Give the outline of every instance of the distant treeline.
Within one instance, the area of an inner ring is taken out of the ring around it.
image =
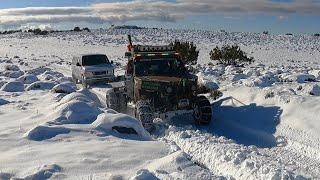
[[[11,34],[21,32],[35,33],[33,34],[37,35],[46,35],[50,33],[59,32],[79,32],[83,31],[90,32],[92,31],[87,27],[86,27],[82,29],[79,27],[75,27],[74,29],[70,30],[41,30],[40,28],[24,30],[18,29],[20,30],[10,30],[0,31],[0,34]]]

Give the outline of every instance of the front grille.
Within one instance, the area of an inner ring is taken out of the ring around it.
[[[106,73],[106,71],[98,71],[100,72],[95,72],[92,74],[97,75],[105,75]]]

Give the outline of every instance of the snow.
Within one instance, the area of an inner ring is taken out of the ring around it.
[[[10,92],[20,92],[24,91],[24,86],[22,82],[18,81],[12,81],[8,82],[1,87],[1,91]]]
[[[27,74],[20,76],[18,79],[18,80],[23,82],[25,84],[31,84],[37,81],[39,81],[39,80],[35,75],[31,74]]]
[[[102,113],[104,114],[100,114],[97,118],[92,124],[96,129],[101,129],[105,131],[112,131],[114,127],[120,127],[133,128],[137,134],[139,136],[143,138],[143,139],[150,140],[152,139],[150,135],[143,127],[140,121],[127,115],[118,113]]]
[[[32,83],[26,87],[26,91],[35,90],[51,90],[56,84],[55,82],[47,81],[37,81],[33,83]]]
[[[312,36],[304,35],[296,35],[291,37],[279,35],[264,35],[257,33],[224,33],[209,31],[177,30],[123,30],[97,30],[90,33],[83,32],[79,33],[71,32],[52,33],[44,37],[26,33],[0,36],[0,154],[0,179],[20,178],[29,179],[320,179],[320,169],[320,122],[319,116],[320,108],[319,65],[320,50],[320,41]],[[107,54],[110,59],[119,65],[115,74],[123,74],[126,61],[124,54],[127,42],[126,34],[133,35],[134,43],[149,44],[166,44],[175,39],[194,41],[199,49],[199,64],[194,68],[201,84],[212,90],[220,90],[223,96],[215,100],[208,95],[212,103],[213,119],[209,127],[195,126],[190,118],[178,118],[178,122],[165,122],[158,118],[157,134],[150,134],[143,129],[140,122],[132,117],[107,108],[102,100],[105,92],[97,93],[98,87],[89,90],[81,89],[72,83],[70,65],[72,56],[76,54],[95,53]],[[208,60],[211,48],[225,44],[236,44],[256,59],[255,63],[244,67],[226,66]]]
[[[64,93],[68,94],[72,93],[76,91],[76,85],[72,83],[68,82],[64,82],[59,84],[58,84],[54,86],[51,90],[52,92],[57,93]]]

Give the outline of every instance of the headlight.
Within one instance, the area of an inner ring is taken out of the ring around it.
[[[93,72],[86,72],[84,73],[85,77],[92,77],[93,76]]]
[[[174,90],[170,87],[169,87],[166,89],[167,93],[170,93]]]
[[[192,85],[191,90],[194,91],[196,90],[196,86],[194,85]]]

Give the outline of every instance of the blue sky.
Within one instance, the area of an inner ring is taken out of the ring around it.
[[[217,30],[223,29],[231,31],[260,32],[266,30],[275,33],[283,33],[287,32],[300,33],[320,33],[320,2],[317,0],[248,0],[230,0],[226,1],[218,0],[170,0],[165,1],[148,0],[141,3],[141,0],[129,1],[133,4],[127,4],[128,0],[117,1],[113,0],[12,0],[0,0],[0,28],[18,28],[24,26],[36,26],[41,24],[45,24],[55,28],[64,29],[68,29],[77,25],[95,28],[110,26],[110,24],[133,24],[150,27],[202,29]],[[76,7],[72,11],[63,7]],[[41,9],[41,7],[46,7],[51,11]],[[40,7],[37,9],[30,9],[30,7]],[[62,12],[60,14],[55,12]],[[16,8],[13,10],[9,9]]]

